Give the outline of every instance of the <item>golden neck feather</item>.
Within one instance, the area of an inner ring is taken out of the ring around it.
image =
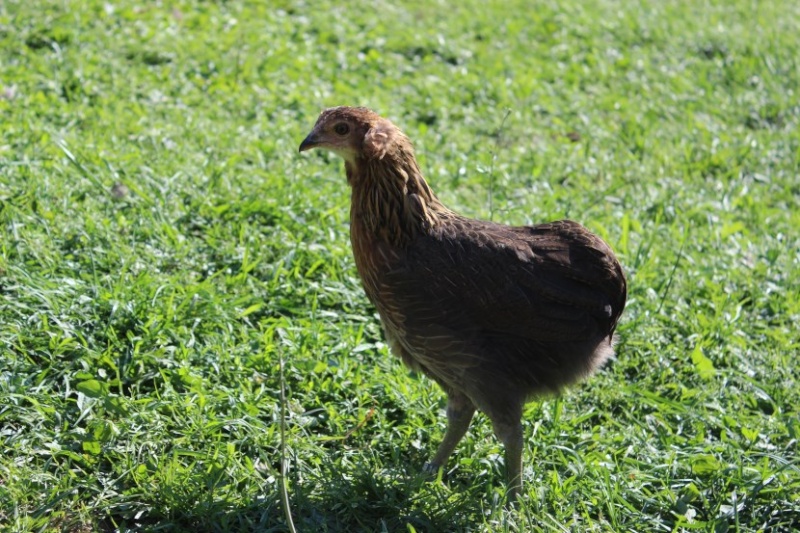
[[[438,199],[426,182],[411,151],[402,147],[383,154],[381,158],[360,159],[346,163],[348,181],[352,187],[351,202],[351,222],[354,231],[364,232],[363,237],[374,239],[401,246],[407,244],[412,238],[432,232],[450,212]]]

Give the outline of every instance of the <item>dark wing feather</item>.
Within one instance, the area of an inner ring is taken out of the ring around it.
[[[381,276],[380,284],[392,303],[391,320],[410,333],[436,327],[470,336],[470,332],[492,337],[514,337],[544,344],[598,339],[612,334],[625,301],[625,283],[620,266],[605,243],[575,222],[565,221],[530,227],[510,227],[459,218],[439,234],[414,239],[402,261]]]

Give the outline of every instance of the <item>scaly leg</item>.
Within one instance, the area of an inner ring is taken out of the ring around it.
[[[519,418],[512,422],[505,420],[493,420],[493,427],[496,435],[503,444],[505,449],[505,455],[507,479],[507,497],[508,503],[513,503],[522,490],[523,436],[521,421]]]
[[[471,401],[464,395],[457,393],[451,393],[448,397],[447,411],[448,425],[445,435],[432,460],[424,465],[423,470],[428,473],[436,473],[441,468],[445,467],[450,456],[467,431],[475,411],[475,407]]]

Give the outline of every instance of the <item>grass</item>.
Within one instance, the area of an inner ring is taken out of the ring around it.
[[[260,2],[6,1],[0,7],[0,527],[3,531],[282,531],[280,357],[285,361],[287,487],[298,531],[790,531],[800,527],[800,390],[797,367],[800,278],[799,8],[782,1],[558,2]],[[366,104],[396,121],[416,143],[421,166],[444,202],[468,215],[521,224],[568,217],[581,221],[612,242],[629,275],[630,300],[619,331],[618,357],[604,371],[562,397],[530,404],[526,410],[525,493],[518,512],[504,511],[502,450],[482,416],[457,451],[447,480],[429,481],[417,472],[444,433],[443,395],[429,380],[410,374],[387,352],[377,320],[358,283],[348,243],[348,192],[339,160],[325,155],[297,156],[297,147],[323,106]]]

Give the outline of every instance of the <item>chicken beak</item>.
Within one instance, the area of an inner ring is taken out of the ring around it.
[[[320,141],[313,130],[302,142],[299,147],[299,153],[313,148],[317,146]]]

